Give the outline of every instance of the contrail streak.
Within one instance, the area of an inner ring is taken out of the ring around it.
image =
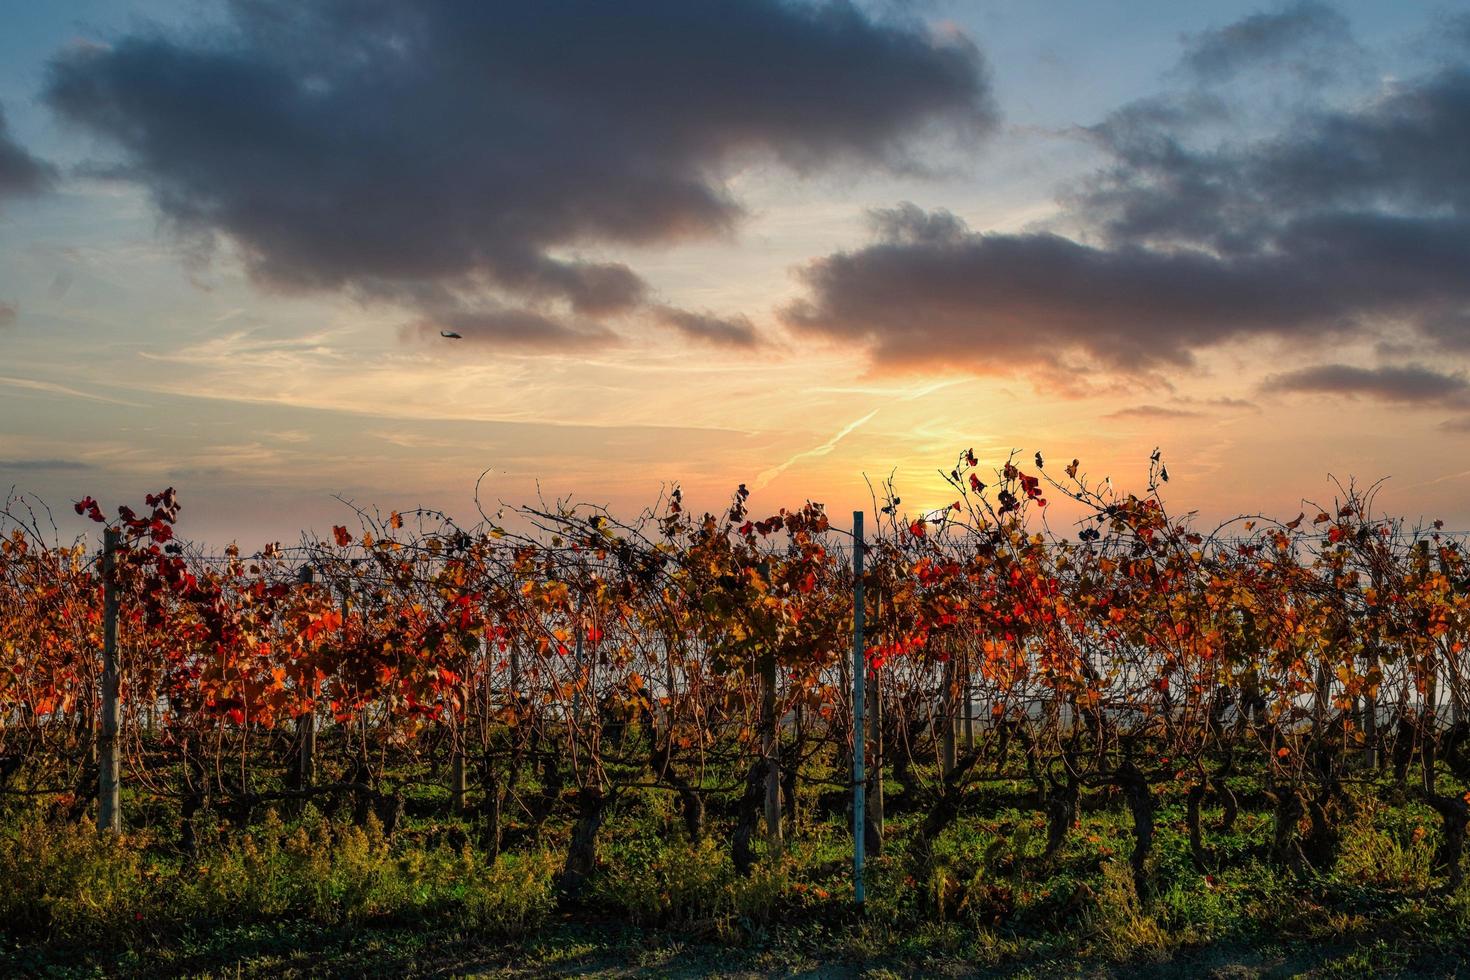
[[[935,381],[915,388],[902,388],[896,389],[888,387],[836,386],[816,387],[813,391],[823,393],[879,395],[894,395],[898,401],[912,401],[952,386],[968,382],[973,379],[960,378]]]
[[[1400,491],[1404,491],[1422,488],[1470,476],[1470,470],[1446,474],[1439,477],[1407,486],[1398,488]]]
[[[87,392],[50,382],[4,376],[0,376],[0,384],[18,388],[130,407],[147,407],[137,403]]]
[[[763,472],[755,479],[754,490],[762,489],[792,465],[803,459],[830,454],[844,438],[873,418],[880,411],[876,409],[848,424],[826,442],[814,448],[798,453],[779,465]]]

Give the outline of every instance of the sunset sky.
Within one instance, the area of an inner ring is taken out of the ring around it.
[[[182,493],[184,536],[253,547],[349,516],[334,494],[385,509],[429,505],[473,521],[473,484],[510,503],[565,496],[633,511],[677,481],[694,508],[719,508],[737,483],[751,486],[757,512],[815,498],[844,513],[891,471],[915,511],[948,502],[936,473],[967,447],[995,466],[1014,448],[1142,489],[1152,448],[1163,449],[1178,510],[1297,514],[1302,498],[1331,499],[1331,478],[1390,479],[1378,502],[1393,512],[1470,528],[1470,15],[1442,3],[917,2],[725,2],[240,0],[232,4],[0,0],[0,477],[61,509],[88,493],[113,506],[171,484]]]

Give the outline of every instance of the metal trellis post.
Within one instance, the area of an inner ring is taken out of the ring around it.
[[[864,547],[863,512],[855,511],[853,515],[853,563],[854,585],[853,644],[853,823],[854,854],[853,865],[854,897],[859,910],[864,906],[865,796],[864,750],[865,678],[863,571]]]
[[[99,740],[99,794],[98,833],[121,833],[119,728],[120,724],[119,688],[120,684],[117,651],[117,626],[119,601],[116,577],[116,552],[122,535],[118,529],[105,529],[102,567],[104,591],[103,671],[101,685],[101,712]]]

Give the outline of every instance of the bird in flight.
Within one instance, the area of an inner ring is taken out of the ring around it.
[[[440,335],[441,337],[449,339],[462,339],[462,335],[458,332],[441,330]]]

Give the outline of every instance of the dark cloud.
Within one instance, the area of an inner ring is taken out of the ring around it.
[[[994,123],[982,58],[963,37],[934,38],[904,24],[879,21],[846,2],[656,0],[632,5],[583,0],[516,3],[475,0],[234,0],[230,29],[201,38],[137,32],[106,46],[74,47],[52,60],[45,98],[64,118],[99,137],[118,154],[114,172],[146,187],[160,211],[186,239],[205,251],[219,238],[234,243],[256,280],[283,289],[339,289],[416,306],[423,290],[442,287],[595,317],[631,309],[644,302],[644,282],[627,266],[584,261],[574,251],[587,245],[660,243],[723,233],[743,216],[722,176],[751,157],[774,158],[801,172],[846,163],[904,169],[908,141],[936,128],[982,130]]]
[[[1228,342],[1261,339],[1314,342],[1361,336],[1407,336],[1447,351],[1470,348],[1470,164],[1470,68],[1461,63],[1387,86],[1375,96],[1340,108],[1317,99],[1309,108],[1294,106],[1274,129],[1247,140],[1229,128],[1241,117],[1230,95],[1196,86],[1127,106],[1088,131],[1110,161],[1063,199],[1067,218],[1087,234],[1072,238],[1047,233],[987,234],[969,230],[952,215],[905,206],[875,215],[876,236],[869,245],[816,260],[798,271],[807,293],[783,312],[794,328],[866,345],[879,366],[897,369],[944,364],[984,371],[1066,371],[1097,364],[1116,373],[1139,374],[1189,364],[1199,352]],[[1197,42],[1190,56],[1256,36],[1257,22],[1250,20]],[[1325,31],[1323,7],[1297,6],[1288,11],[1312,37]]]
[[[1293,243],[1288,239],[1306,220],[1339,219],[1360,214],[1427,217],[1466,216],[1470,209],[1470,70],[1461,65],[1391,87],[1377,99],[1347,110],[1323,107],[1291,116],[1280,131],[1262,139],[1221,146],[1192,142],[1190,130],[1200,119],[1175,119],[1160,111],[1141,115],[1134,106],[1120,111],[1089,131],[1115,162],[1069,201],[1082,217],[1100,228],[1111,242],[1199,247],[1234,255]]]
[[[1330,6],[1310,0],[1301,0],[1272,11],[1253,14],[1229,25],[1186,36],[1187,50],[1180,62],[1183,68],[1205,80],[1220,80],[1245,70],[1266,68],[1284,68],[1313,81],[1320,81],[1332,75],[1344,54],[1357,54],[1358,49],[1346,18]]]
[[[1443,305],[1470,302],[1470,281],[1453,271],[1470,261],[1470,227],[1458,221],[1436,226],[1373,216],[1295,229],[1298,250],[1223,257],[1201,250],[1090,246],[1053,234],[956,234],[946,219],[943,237],[925,237],[927,224],[856,250],[819,259],[799,271],[809,295],[784,309],[785,320],[796,328],[869,344],[879,365],[900,368],[947,362],[990,373],[1037,367],[1064,368],[1082,358],[1124,373],[1191,363],[1196,350],[1230,340],[1271,335],[1321,337],[1349,331],[1363,315],[1410,316],[1438,297]]]
[[[1470,50],[1470,13],[1455,13],[1441,11],[1432,18],[1428,28],[1412,41],[1416,51],[1445,58],[1453,62],[1463,59]]]
[[[1364,396],[1386,401],[1411,404],[1442,405],[1450,404],[1464,407],[1470,404],[1470,381],[1461,373],[1446,373],[1418,365],[1366,368],[1340,364],[1326,364],[1270,376],[1262,385],[1263,391],[1283,393],[1316,393],[1346,396]]]
[[[918,245],[951,244],[962,242],[969,234],[969,229],[961,218],[943,209],[927,212],[910,202],[902,202],[893,208],[871,210],[868,214],[868,223],[877,238],[888,243]]]
[[[759,337],[752,323],[745,316],[721,317],[708,313],[698,313],[668,306],[658,306],[653,311],[660,323],[674,329],[689,339],[719,346],[750,349],[759,345]]]
[[[6,198],[39,193],[49,187],[54,175],[50,165],[34,157],[11,137],[3,108],[0,106],[0,202]]]

